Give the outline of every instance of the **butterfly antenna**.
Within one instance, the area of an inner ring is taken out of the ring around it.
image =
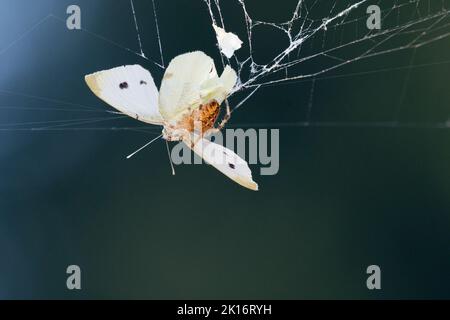
[[[137,150],[128,156],[127,155],[127,159],[130,159],[131,158],[138,153],[156,141],[162,137],[162,135],[159,135],[159,136],[155,138],[148,143]]]
[[[171,160],[171,155],[168,141],[166,139],[166,146],[169,159],[170,164],[171,166],[172,174],[174,177],[176,173],[174,167],[172,159]]]

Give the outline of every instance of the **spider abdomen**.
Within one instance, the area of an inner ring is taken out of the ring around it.
[[[220,106],[217,101],[214,100],[209,103],[202,105],[191,113],[185,116],[180,122],[179,126],[189,132],[194,132],[194,130],[198,130],[201,125],[201,133],[203,134],[209,130],[214,128],[214,126],[220,113]]]

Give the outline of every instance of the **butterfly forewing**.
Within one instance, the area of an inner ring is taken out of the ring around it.
[[[159,112],[158,103],[158,90],[149,71],[138,65],[129,65],[98,72],[85,77],[86,83],[95,95],[119,111],[141,121],[153,124],[162,124],[163,120]]]

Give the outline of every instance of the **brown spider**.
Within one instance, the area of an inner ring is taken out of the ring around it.
[[[223,129],[231,117],[231,110],[227,101],[226,104],[226,113],[220,123],[215,127],[217,121],[221,110],[221,107],[216,100],[213,100],[207,104],[202,105],[198,108],[188,113],[179,121],[174,125],[166,125],[164,131],[163,137],[168,141],[180,141],[178,140],[190,141],[191,134],[196,133],[199,137],[195,143],[191,143],[192,147],[198,140],[206,135],[217,133]]]

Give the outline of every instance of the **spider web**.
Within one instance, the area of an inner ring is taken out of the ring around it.
[[[229,59],[222,54],[217,46],[223,66],[229,64],[238,72],[239,80],[230,98],[239,97],[234,104],[233,112],[245,105],[254,94],[265,87],[299,82],[310,81],[311,85],[306,118],[303,122],[278,123],[242,124],[234,126],[306,126],[385,127],[446,128],[450,127],[448,122],[430,124],[413,122],[401,123],[397,119],[401,103],[393,109],[393,121],[363,122],[311,122],[311,116],[313,107],[316,80],[355,75],[351,74],[331,75],[331,72],[361,61],[401,51],[410,51],[412,59],[408,65],[390,69],[404,69],[408,70],[400,95],[405,95],[411,69],[426,65],[413,65],[415,50],[450,36],[450,4],[448,0],[374,0],[347,1],[297,0],[291,1],[292,7],[288,18],[279,22],[261,20],[253,13],[261,3],[249,0],[197,0],[204,3],[212,25],[216,25],[230,32],[235,32],[235,28],[242,31],[239,35],[244,42],[243,48],[237,51],[233,57]],[[278,32],[277,38],[284,38],[278,45],[279,50],[271,57],[261,57],[260,50],[255,49],[263,39],[256,39],[255,35],[266,33],[273,35],[272,31]],[[367,27],[368,13],[367,8],[372,5],[377,5],[381,10],[381,28],[372,30]],[[160,62],[152,62],[159,67],[165,69],[162,41],[158,21],[157,4],[152,0],[152,5],[160,53]],[[143,52],[136,11],[133,4],[134,0],[130,0],[140,49],[140,56],[147,58]],[[363,71],[356,74],[383,72],[390,68]],[[229,22],[237,17],[241,17],[240,26]]]
[[[428,124],[420,123],[402,123],[397,120],[398,106],[393,108],[394,121],[380,122],[312,122],[311,117],[317,92],[316,84],[318,80],[399,69],[404,69],[408,72],[399,95],[405,96],[411,69],[429,65],[449,63],[450,61],[431,62],[420,65],[413,65],[415,52],[423,47],[450,36],[450,0],[368,0],[352,1],[294,0],[272,5],[274,17],[259,18],[258,8],[265,5],[260,2],[252,0],[195,0],[202,4],[204,9],[196,14],[209,16],[211,32],[213,24],[239,35],[244,42],[243,46],[231,59],[227,59],[217,48],[223,66],[229,64],[238,72],[239,80],[232,95],[234,111],[246,105],[255,94],[270,86],[279,86],[297,82],[311,82],[307,110],[307,116],[304,122],[244,124],[238,126],[312,126],[372,126],[432,128],[450,128],[449,122]],[[55,131],[98,130],[133,131],[156,134],[155,128],[144,126],[122,127],[118,125],[111,127],[106,123],[126,117],[110,110],[100,110],[99,106],[88,106],[57,98],[1,89],[0,94],[30,99],[38,103],[43,112],[68,110],[94,115],[77,119],[70,118],[48,121],[34,121],[0,124],[0,131]],[[164,70],[169,59],[165,56],[163,33],[160,22],[165,17],[159,14],[160,1],[151,0],[152,12],[140,12],[134,0],[129,0],[131,16],[130,22],[134,28],[138,51],[118,43],[107,35],[101,35],[84,27],[82,31],[91,37],[132,53],[152,63],[157,69]],[[355,73],[333,73],[353,64],[376,57],[387,56],[400,51],[412,52],[409,65],[359,71]],[[59,21],[65,28],[65,18],[51,13],[39,21],[10,44],[0,50],[0,55],[12,48],[16,43],[35,33],[40,26],[52,20]],[[369,14],[365,11],[371,5],[378,5],[381,9],[381,30],[370,30],[366,25]],[[151,38],[156,39],[159,51],[156,58],[145,53],[143,43]],[[143,34],[139,24],[144,18],[153,20],[156,34]],[[274,52],[265,52],[263,44],[267,41],[273,42],[272,46],[278,49]],[[98,123],[106,124],[100,127],[92,127]],[[284,13],[285,18],[278,17],[280,12]],[[180,48],[179,53],[187,51]],[[26,108],[38,109],[27,105]]]
[[[324,79],[330,72],[359,61],[400,51],[409,50],[413,52],[421,47],[450,36],[449,2],[444,0],[404,0],[376,1],[362,0],[348,4],[348,1],[297,0],[289,19],[278,23],[259,20],[251,14],[252,10],[245,0],[232,0],[237,3],[242,11],[246,30],[247,53],[237,52],[236,56],[229,60],[222,56],[222,62],[233,65],[238,72],[240,81],[234,92],[250,90],[250,94],[234,108],[239,108],[260,88],[293,82],[308,81],[312,82],[308,114],[311,111],[316,78]],[[254,35],[260,27],[270,28],[282,34],[287,41],[285,47],[271,59],[265,63],[260,63],[255,55],[254,47],[256,43]],[[223,13],[221,0],[203,0],[207,7],[212,23],[221,27],[227,29],[226,18]],[[366,10],[369,5],[378,5],[381,9],[381,30],[370,30],[366,25],[368,17]],[[377,126],[383,123],[372,123]],[[412,68],[412,62],[407,68]],[[309,121],[302,124],[308,125]]]

